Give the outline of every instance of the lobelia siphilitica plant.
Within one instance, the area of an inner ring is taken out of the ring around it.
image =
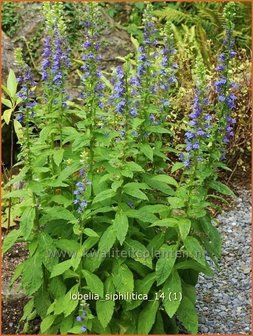
[[[20,322],[24,322],[23,333],[31,332],[30,321],[39,316],[41,334],[174,334],[182,332],[198,333],[198,318],[195,306],[196,297],[195,288],[200,272],[210,276],[213,272],[205,257],[209,255],[217,265],[221,248],[220,236],[212,221],[210,210],[213,206],[212,197],[221,197],[212,191],[231,196],[233,192],[218,180],[218,169],[227,167],[218,160],[225,150],[223,143],[216,135],[231,132],[230,120],[232,85],[221,86],[217,103],[210,100],[203,61],[199,56],[194,72],[195,94],[179,162],[175,157],[179,150],[173,147],[173,140],[168,119],[171,100],[176,93],[176,57],[169,25],[160,32],[152,15],[152,7],[148,3],[144,15],[144,40],[141,46],[137,45],[136,59],[128,55],[109,75],[101,70],[100,57],[102,50],[101,42],[103,14],[98,3],[87,3],[84,15],[84,39],[82,60],[72,60],[80,65],[79,73],[81,96],[74,102],[67,97],[67,81],[71,55],[67,42],[61,16],[62,3],[44,3],[46,29],[40,83],[43,89],[42,95],[35,86],[30,71],[23,62],[19,50],[17,60],[22,67],[17,94],[19,100],[15,110],[19,125],[21,153],[19,163],[21,170],[7,185],[24,180],[24,189],[6,192],[4,198],[13,198],[13,211],[19,212],[20,227],[12,230],[4,240],[3,251],[7,251],[18,241],[24,241],[28,252],[27,259],[16,268],[11,284],[20,278],[22,287],[29,299]],[[227,26],[224,48],[231,47],[233,26],[231,22],[231,3],[224,8]],[[17,87],[16,77],[12,72],[5,91],[8,96],[9,87]],[[222,68],[221,75],[229,84],[229,72]],[[229,67],[228,50],[221,59]]]

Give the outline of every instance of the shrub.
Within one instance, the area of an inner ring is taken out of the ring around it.
[[[225,8],[226,36],[216,71],[218,77],[214,85],[214,99],[210,97],[206,80],[206,69],[199,54],[194,75],[195,96],[185,135],[185,144],[174,146],[171,102],[178,89],[176,55],[170,23],[161,31],[156,30],[156,22],[151,14],[152,6],[147,4],[143,15],[144,37],[142,46],[135,39],[137,59],[125,58],[123,66],[116,67],[108,78],[99,69],[100,6],[94,2],[86,5],[84,26],[86,30],[82,60],[78,61],[82,95],[77,102],[70,102],[65,89],[71,59],[65,36],[66,29],[61,14],[63,5],[46,3],[43,8],[47,27],[41,71],[42,96],[36,95],[36,86],[31,69],[24,63],[19,49],[16,53],[16,62],[20,69],[19,78],[11,71],[4,91],[8,98],[2,100],[8,108],[3,115],[5,123],[14,123],[22,150],[19,157],[20,173],[7,183],[7,188],[20,180],[25,182],[24,189],[4,193],[4,198],[17,200],[14,209],[19,209],[20,227],[11,231],[4,240],[3,251],[7,251],[18,240],[25,241],[30,256],[15,270],[12,283],[20,277],[22,286],[30,299],[24,309],[22,320],[26,321],[24,332],[28,331],[28,322],[36,316],[41,318],[40,332],[49,334],[66,333],[120,334],[179,333],[177,318],[189,333],[197,333],[198,325],[195,288],[199,273],[211,275],[212,271],[205,258],[208,254],[217,265],[221,249],[219,233],[212,223],[210,212],[216,194],[233,195],[232,191],[218,180],[218,170],[227,168],[224,162],[227,144],[233,136],[233,125],[236,121],[230,116],[235,106],[235,84],[230,82],[229,71],[235,52],[233,48],[233,27],[234,4],[229,2]]]

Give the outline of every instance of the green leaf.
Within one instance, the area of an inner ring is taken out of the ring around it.
[[[180,276],[179,276],[177,271],[173,270],[169,278],[165,283],[163,287],[162,292],[165,293],[165,298],[163,302],[164,307],[166,312],[171,319],[173,316],[176,312],[181,302],[181,297],[182,293],[181,282]],[[176,292],[175,296],[172,294]]]
[[[131,35],[130,37],[131,41],[133,44],[133,45],[138,52],[139,47],[139,43],[137,39],[136,39]]]
[[[187,213],[189,217],[196,219],[206,216],[207,212],[201,207],[203,206],[198,206],[200,207],[196,207],[188,210]]]
[[[197,262],[195,260],[189,259],[190,260],[185,260],[176,264],[175,267],[175,269],[191,269],[195,270],[199,272],[201,272],[209,276],[212,276],[213,274],[213,272],[210,267],[206,264],[205,266],[201,265]]]
[[[33,298],[29,300],[25,305],[23,310],[23,314],[20,320],[20,321],[24,321],[27,320],[32,313],[34,306],[34,300]]]
[[[218,258],[221,256],[221,239],[219,231],[217,229],[212,223],[211,217],[207,216],[199,219],[201,227],[203,230],[207,235],[213,246],[213,250]]]
[[[104,297],[104,287],[103,283],[98,276],[86,270],[82,270],[82,272],[86,280],[87,284],[87,286],[91,292],[97,294],[102,298]]]
[[[14,190],[10,192],[8,192],[3,195],[3,199],[12,198],[20,198],[24,196],[24,192],[28,193],[27,192],[27,190],[23,189],[21,190]]]
[[[100,253],[106,253],[111,249],[114,244],[116,240],[116,232],[114,227],[113,226],[109,226],[105,231],[101,237],[99,242],[98,247]]]
[[[27,295],[31,295],[35,293],[41,286],[43,282],[42,260],[43,256],[42,256],[37,253],[25,261],[24,264],[22,275],[22,285],[26,291]]]
[[[153,161],[153,150],[149,144],[141,144],[140,147],[140,151],[151,161]]]
[[[136,218],[141,221],[143,222],[152,223],[158,219],[153,213],[145,209],[147,208],[145,206],[139,209],[130,209],[125,212],[128,217],[131,218]]]
[[[76,162],[68,166],[63,170],[61,172],[57,179],[58,183],[59,181],[63,181],[65,180],[70,176],[80,169],[80,163],[76,163]]]
[[[76,284],[68,291],[64,297],[63,301],[61,305],[63,308],[64,316],[66,317],[72,313],[76,308],[77,307],[79,302],[77,298],[75,301],[72,297],[75,293],[76,296],[78,293],[79,288],[79,284]]]
[[[69,258],[69,260],[64,261],[54,266],[54,267],[51,274],[50,278],[53,278],[54,277],[62,274],[72,266],[72,262]]]
[[[151,251],[156,251],[162,246],[164,242],[166,237],[165,236],[163,232],[162,231],[158,233],[156,233],[156,234],[149,242],[147,246],[147,248],[152,254],[153,252]]]
[[[139,199],[146,200],[148,200],[147,196],[140,190],[135,183],[128,183],[128,184],[124,186],[123,191],[124,193]]]
[[[183,296],[183,298],[177,311],[177,316],[180,321],[184,326],[190,334],[197,334],[198,330],[198,319],[195,307],[191,300],[186,296]]]
[[[36,310],[36,314],[37,312],[41,318],[45,318],[46,317],[48,308],[51,304],[51,302],[49,294],[47,290],[46,290],[44,286],[42,286],[34,295],[34,305]]]
[[[56,249],[53,238],[48,234],[46,232],[42,231],[38,236],[37,243],[38,241],[38,251],[42,256],[43,254],[43,263],[47,269],[51,272],[53,267],[58,263],[57,249]]]
[[[63,334],[67,335],[69,330],[72,328],[74,322],[74,318],[73,315],[68,315],[67,317],[62,320],[60,327],[60,333]],[[80,328],[79,331],[80,333]]]
[[[162,134],[171,134],[171,131],[167,129],[160,126],[149,126],[147,129],[148,132]]]
[[[123,182],[122,178],[121,180],[117,180],[112,183],[111,188],[112,190],[116,192],[123,183]]]
[[[175,218],[167,218],[163,219],[156,221],[151,225],[148,227],[155,227],[153,226],[164,227],[176,227],[178,224],[178,220]]]
[[[122,246],[123,242],[124,243],[126,235],[127,235],[129,223],[128,225],[128,218],[125,214],[122,209],[119,209],[115,216],[115,220],[113,221],[113,225],[115,229],[116,233],[116,236]]]
[[[185,206],[185,200],[182,199],[178,197],[168,197],[168,199],[167,197],[168,201],[173,209],[182,208]]]
[[[19,141],[22,141],[23,137],[23,129],[21,123],[17,120],[15,118],[13,123],[15,132]]]
[[[2,120],[4,120],[7,125],[9,125],[11,118],[12,112],[13,114],[14,109],[8,109],[4,111],[2,116]]]
[[[7,89],[8,89],[10,93],[12,98],[14,98],[16,94],[17,90],[17,82],[15,74],[13,70],[11,69],[10,68],[9,74],[7,80]]]
[[[147,302],[145,305],[144,309],[140,312],[138,320],[138,327],[137,325],[138,334],[147,335],[148,335],[151,329],[154,324],[156,319],[156,315],[159,307],[159,300],[153,300],[155,301]]]
[[[51,201],[56,203],[60,205],[63,205],[65,208],[72,204],[72,199],[70,199],[62,195],[54,195],[51,197]]]
[[[69,334],[67,335],[72,334],[80,334],[80,325],[76,325],[74,326],[70,329],[69,329],[67,333],[63,333],[65,334]]]
[[[186,240],[185,239],[188,235],[190,231],[191,227],[191,221],[189,219],[185,218],[179,218],[178,223],[178,224],[180,235],[182,239],[182,240]]]
[[[165,335],[166,333],[164,329],[164,323],[163,318],[161,314],[160,310],[158,310],[155,323],[152,329],[152,333],[155,335]],[[170,333],[174,332],[172,333],[174,334],[178,334],[178,332],[171,331],[171,327],[170,329]]]
[[[54,242],[55,246],[59,248],[64,251],[69,252],[76,252],[79,248],[80,246],[78,242],[74,240],[66,239],[61,239],[59,240],[54,240]]]
[[[234,192],[227,186],[224,184],[218,181],[212,181],[209,183],[209,187],[222,194],[230,196],[235,196]]]
[[[3,253],[6,253],[15,243],[20,235],[20,230],[13,229],[4,239],[3,244]]]
[[[111,189],[106,189],[108,190],[104,190],[97,195],[95,197],[92,203],[93,204],[100,202],[102,202],[107,199],[112,198],[116,195],[116,192],[115,191]]]
[[[55,277],[51,279],[49,279],[49,291],[52,296],[56,299],[58,299],[63,296],[65,295],[66,291],[66,287],[64,283],[61,279],[60,277]]]
[[[105,300],[101,300],[96,301],[96,309],[98,320],[102,325],[105,329],[111,320],[114,312],[115,303],[115,300],[109,299],[106,296]],[[105,284],[105,296],[110,295],[115,293],[115,289],[113,283],[112,278],[111,276],[106,279]]]
[[[45,214],[41,219],[41,224],[44,224],[48,222],[49,221],[56,220],[60,219],[72,222],[76,222],[77,220],[75,216],[68,210],[63,207],[58,206],[54,206],[54,207],[45,209]]]
[[[25,240],[27,240],[31,233],[34,226],[35,216],[35,208],[33,207],[27,207],[24,211],[21,217],[20,224],[20,230]]]
[[[144,170],[141,166],[134,162],[128,162],[125,164],[125,168],[130,171],[135,172],[144,172]]]
[[[116,301],[109,299],[111,300],[105,299],[107,300],[97,300],[96,303],[96,310],[98,319],[103,327],[105,329],[111,320],[114,312],[115,302]]]
[[[180,162],[176,162],[172,167],[171,172],[173,173],[178,170],[184,167],[184,163]]]
[[[85,228],[83,232],[83,233],[89,237],[99,237],[99,235],[93,230],[89,228]]]
[[[158,190],[167,195],[174,195],[175,193],[175,191],[167,184],[166,183],[155,180],[154,180],[149,176],[144,177],[144,178],[147,184],[153,188],[154,190]]]
[[[125,184],[124,188],[129,189],[127,188],[132,189],[130,188],[145,189],[143,190],[147,189],[150,189],[148,185],[146,183],[134,182],[130,182],[126,184]]]
[[[63,159],[64,149],[65,148],[60,148],[62,149],[55,149],[53,153],[53,159],[56,165],[59,166],[61,163]]]
[[[148,250],[145,246],[138,241],[137,240],[127,239],[124,244],[125,248],[130,252],[130,257],[135,260],[148,267],[151,269],[153,268],[152,263],[152,259]]]
[[[158,286],[165,282],[170,275],[172,271],[176,258],[176,251],[177,247],[176,245],[172,245],[168,246],[167,245],[163,245],[160,249],[161,254],[156,264],[156,269],[155,267],[157,283]]]
[[[47,330],[51,327],[54,322],[54,321],[56,318],[56,316],[54,315],[49,315],[43,319],[40,325],[40,331],[42,334],[46,333]]]
[[[135,285],[134,288],[136,293],[144,294],[148,294],[150,290],[156,279],[156,275],[155,272],[149,274],[144,278],[140,280],[140,279],[135,281]],[[142,301],[144,300],[134,300],[127,302],[126,307],[127,311],[130,310],[131,310],[137,307],[144,302]]]
[[[178,187],[178,182],[172,177],[167,175],[161,174],[159,175],[155,175],[157,176],[152,177],[152,180],[165,183],[171,185],[176,186],[174,187]]]
[[[189,236],[184,240],[184,245],[186,249],[190,256],[191,257],[202,265],[206,267],[205,252],[204,250],[197,239],[193,237]]]
[[[3,104],[8,107],[10,108],[14,107],[12,105],[12,102],[9,100],[2,97],[1,98],[2,104]]]
[[[1,86],[2,90],[6,93],[7,96],[11,97],[11,93],[10,92],[7,88],[6,86],[2,85]]]
[[[125,263],[121,265],[117,265],[119,266],[114,270],[113,271],[112,275],[113,277],[113,281],[116,291],[123,294],[132,293],[134,289],[134,281],[133,274]]]

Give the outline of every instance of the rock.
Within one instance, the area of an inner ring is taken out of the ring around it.
[[[9,74],[9,70],[11,67],[14,71],[15,70],[14,65],[14,45],[9,37],[2,31],[2,39],[1,43],[2,51],[2,82],[5,86],[7,80],[8,72]]]
[[[218,227],[223,241],[222,250],[222,257],[219,263],[220,270],[214,269],[215,276],[211,279],[207,277],[199,277],[199,283],[197,289],[198,298],[197,303],[198,314],[201,318],[199,328],[200,332],[205,332],[205,328],[208,327],[208,332],[212,334],[229,334],[250,333],[250,321],[248,317],[251,311],[250,298],[250,274],[251,270],[250,265],[250,225],[241,225],[248,222],[251,208],[249,202],[251,196],[249,190],[240,190],[238,199],[235,199],[235,208],[222,213],[218,217],[220,224]],[[211,291],[211,299],[203,294]]]
[[[36,33],[38,31],[38,27],[45,21],[43,16],[41,12],[41,4],[39,3],[25,3],[25,2],[20,4],[19,14],[20,18],[20,21],[17,29],[15,35],[15,40],[16,40],[23,37],[28,41],[30,41]]]
[[[25,294],[20,289],[20,284],[14,284],[12,288],[10,288],[10,284],[9,282],[3,281],[2,284],[2,293],[3,301],[14,301],[25,297]]]

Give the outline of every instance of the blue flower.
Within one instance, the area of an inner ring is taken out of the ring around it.
[[[185,135],[187,138],[188,139],[192,139],[196,136],[191,132],[189,131],[185,133]]]
[[[235,83],[230,83],[229,78],[229,73],[230,59],[235,57],[237,53],[233,49],[234,45],[233,30],[234,25],[231,20],[232,16],[229,12],[225,12],[225,16],[227,25],[225,32],[225,38],[223,44],[223,51],[218,58],[218,65],[216,69],[221,72],[220,77],[214,84],[217,95],[218,101],[225,106],[224,112],[219,117],[218,123],[218,127],[222,135],[221,140],[223,143],[228,144],[230,139],[234,134],[232,131],[232,126],[231,119],[230,115],[232,110],[236,107],[235,101],[237,97],[235,95],[231,90],[238,89],[238,85]],[[225,128],[224,125],[224,120],[225,122]]]
[[[21,113],[20,113],[16,116],[16,120],[21,123],[24,121],[24,115]]]
[[[129,201],[128,200],[127,204],[130,208],[134,208],[134,206],[133,202]]]
[[[130,114],[132,117],[136,117],[137,115],[137,108],[136,107],[132,107],[130,110]]]
[[[82,326],[81,328],[81,332],[86,332],[87,330],[86,326]]]
[[[192,146],[193,149],[199,149],[200,148],[200,144],[198,143],[194,143]]]
[[[87,207],[88,203],[84,200],[80,203],[80,207],[83,208]]]
[[[220,102],[224,102],[226,99],[227,98],[223,95],[219,95],[218,98],[218,99]]]

